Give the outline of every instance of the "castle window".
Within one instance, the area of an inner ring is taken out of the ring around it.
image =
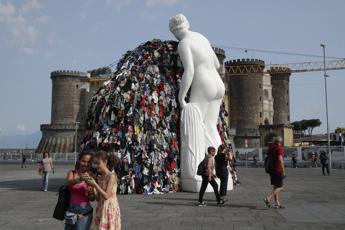
[[[79,87],[78,83],[76,86],[77,90]]]
[[[261,83],[259,83],[259,88],[261,88]]]
[[[262,112],[260,112],[260,118],[262,118]]]

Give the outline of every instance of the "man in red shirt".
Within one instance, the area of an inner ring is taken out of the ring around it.
[[[274,139],[268,150],[268,155],[270,155],[274,165],[274,172],[270,174],[271,184],[273,187],[271,194],[264,198],[264,201],[267,207],[268,207],[272,206],[270,204],[273,197],[274,197],[275,203],[275,208],[283,208],[280,203],[279,197],[279,193],[283,190],[283,179],[286,177],[284,164],[283,157],[283,148],[281,144],[282,142],[282,138],[278,136],[274,138]]]

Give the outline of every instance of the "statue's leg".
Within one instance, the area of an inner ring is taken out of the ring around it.
[[[206,138],[206,145],[215,147],[217,149],[222,142],[219,134],[217,128],[218,118],[219,116],[220,106],[222,102],[222,99],[218,99],[213,101],[209,103],[206,114],[204,124],[205,122],[205,129],[207,137]]]

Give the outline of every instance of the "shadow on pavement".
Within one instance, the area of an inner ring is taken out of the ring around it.
[[[178,203],[165,202],[161,201],[163,202],[157,202],[159,201],[154,202],[150,201],[152,202],[142,202],[148,205],[153,205],[168,206],[196,206],[197,203],[195,202]]]
[[[2,188],[7,189],[25,191],[40,191],[42,188],[42,179],[37,178],[39,179],[20,180],[4,181],[0,182],[0,189]],[[58,191],[58,188],[65,183],[65,179],[61,179],[51,178],[53,179],[49,179],[49,185],[48,190],[51,191]]]
[[[158,197],[158,196],[153,198],[156,200],[171,200],[186,201],[197,202],[198,198],[198,196],[197,192],[195,198],[190,198],[174,197],[170,197],[164,196]],[[213,199],[205,199],[204,197],[203,201],[209,202],[213,202],[214,200],[214,203],[216,199],[215,198]]]

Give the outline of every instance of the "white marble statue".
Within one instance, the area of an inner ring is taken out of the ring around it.
[[[169,24],[169,29],[179,41],[178,48],[178,52],[184,68],[178,99],[182,109],[181,116],[181,173],[182,189],[185,191],[198,192],[201,184],[201,177],[197,176],[196,173],[198,164],[203,160],[207,149],[210,145],[217,149],[221,143],[221,139],[217,129],[217,123],[219,115],[220,106],[225,93],[225,88],[217,69],[220,69],[220,64],[209,42],[204,36],[199,33],[189,30],[190,24],[184,15],[178,14],[170,19]],[[190,95],[188,104],[185,99],[190,88]]]

